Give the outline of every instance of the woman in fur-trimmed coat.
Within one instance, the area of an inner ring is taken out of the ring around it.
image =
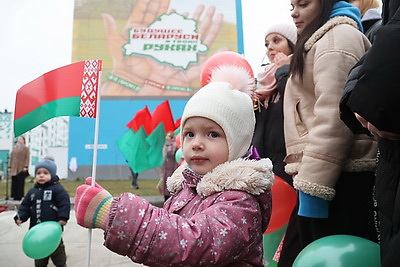
[[[298,39],[291,63],[291,74],[286,87],[284,102],[284,124],[287,155],[285,172],[293,175],[293,184],[298,193],[298,201],[289,223],[278,266],[292,266],[294,260],[304,247],[316,240],[329,235],[344,234],[362,237],[377,242],[376,222],[373,198],[375,179],[377,144],[373,137],[363,134],[353,134],[339,118],[339,103],[348,73],[369,47],[370,43],[360,30],[361,23],[358,9],[345,1],[327,0],[310,0],[306,7],[299,5],[303,3],[292,0],[292,17],[298,28]]]

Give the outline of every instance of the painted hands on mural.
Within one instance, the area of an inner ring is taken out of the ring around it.
[[[108,80],[102,84],[102,95],[118,95],[122,96],[133,95],[189,95],[192,93],[185,93],[177,91],[159,89],[163,85],[171,85],[179,87],[191,87],[192,81],[199,78],[201,68],[205,61],[207,54],[199,54],[199,59],[198,64],[191,65],[185,70],[177,69],[157,62],[153,59],[134,55],[129,57],[125,56],[121,48],[127,43],[128,31],[132,28],[143,28],[148,26],[158,17],[168,12],[173,12],[173,10],[168,11],[169,0],[157,0],[155,1],[139,0],[132,10],[131,14],[121,33],[118,33],[117,25],[113,17],[108,14],[102,14],[105,28],[107,47],[112,57],[113,63],[113,67]],[[210,48],[221,29],[223,18],[222,14],[215,14],[216,10],[214,6],[210,6],[202,17],[205,10],[204,5],[199,5],[191,17],[194,20],[198,23],[198,33],[200,34],[202,42]],[[146,81],[157,81],[153,85]],[[189,13],[184,13],[183,16],[189,17]]]

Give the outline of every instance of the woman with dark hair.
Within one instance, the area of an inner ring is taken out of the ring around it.
[[[291,0],[293,20],[297,28],[298,36],[290,67],[291,75],[287,84],[284,100],[284,129],[287,154],[285,171],[293,176],[293,184],[298,193],[298,200],[290,220],[284,241],[278,266],[291,266],[298,254],[307,245],[320,238],[331,235],[344,234],[362,237],[377,242],[376,222],[373,197],[377,148],[374,138],[365,134],[354,134],[339,118],[339,103],[348,72],[357,62],[369,47],[370,43],[362,32],[360,13],[359,9],[345,1],[329,0]]]
[[[273,172],[292,186],[292,177],[284,172],[284,164],[283,160],[286,155],[286,150],[284,141],[283,124],[283,98],[286,84],[289,74],[289,66],[291,57],[297,38],[297,32],[294,24],[286,24],[282,23],[273,25],[268,28],[265,34],[265,39],[266,55],[270,61],[257,76],[256,88],[253,93],[253,98],[255,101],[255,110],[256,124],[252,144],[257,150],[261,158],[269,158],[273,162]]]

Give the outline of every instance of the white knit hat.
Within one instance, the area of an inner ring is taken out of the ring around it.
[[[294,44],[296,44],[297,38],[297,30],[294,24],[276,24],[274,25],[273,25],[266,31],[265,36],[266,38],[269,34],[273,33],[277,33],[281,35],[287,39]]]
[[[244,156],[250,147],[253,135],[255,124],[255,119],[252,100],[249,95],[233,88],[231,84],[226,82],[210,82],[193,95],[186,104],[181,121],[181,131],[186,121],[189,117],[202,117],[210,119],[219,125],[223,130],[227,138],[229,154],[228,160],[230,161]],[[181,145],[184,137],[181,134]]]

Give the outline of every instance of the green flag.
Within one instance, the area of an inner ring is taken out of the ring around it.
[[[168,131],[179,131],[179,129],[180,119],[176,124],[174,122],[168,100],[164,102],[157,106],[152,115],[150,113],[147,106],[136,113],[134,117],[127,125],[129,129],[117,142],[119,148],[133,171],[139,173],[154,168],[162,166],[163,162],[163,149],[165,142],[165,136]]]
[[[121,152],[124,156],[132,170],[137,173],[140,173],[151,168],[148,161],[147,157],[147,153],[149,146],[146,140],[146,134],[143,127],[140,127],[136,134],[132,129],[128,129],[122,137],[117,140],[117,144]]]
[[[160,123],[146,139],[146,141],[149,146],[149,148],[147,152],[148,163],[151,169],[152,168],[162,166],[163,162],[163,152],[162,154],[164,143],[165,145],[165,138],[166,134],[163,123]]]

